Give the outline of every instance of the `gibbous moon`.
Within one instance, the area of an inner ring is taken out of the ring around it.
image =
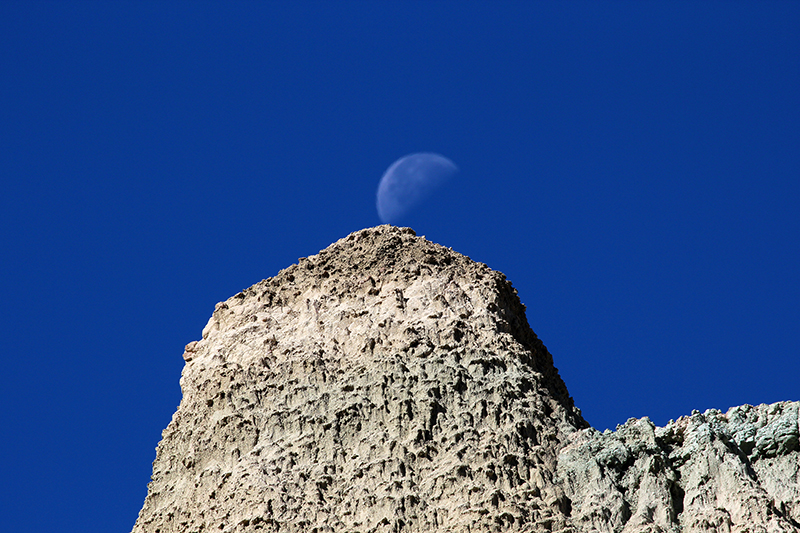
[[[377,193],[377,206],[378,214],[382,222],[394,224],[408,211],[419,204],[454,175],[458,172],[458,167],[449,159],[441,155],[433,153],[416,153],[404,157],[393,163],[384,174],[380,182]]]

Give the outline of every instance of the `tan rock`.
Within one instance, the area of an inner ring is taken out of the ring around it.
[[[384,226],[358,232],[218,305],[200,340],[187,346],[181,383],[183,398],[158,447],[152,483],[133,532],[242,531],[474,531],[559,529],[567,526],[564,494],[553,482],[557,452],[566,435],[587,425],[574,407],[545,347],[530,329],[515,291],[501,273],[415,235],[411,230]]]
[[[632,419],[612,433],[592,430],[575,408],[546,348],[531,330],[516,292],[502,274],[418,236],[407,228],[380,226],[353,234],[217,305],[199,340],[186,344],[181,382],[183,399],[159,443],[148,495],[132,532],[415,532],[544,531],[581,532],[800,532],[800,434],[797,402],[696,412],[658,429],[649,419]]]

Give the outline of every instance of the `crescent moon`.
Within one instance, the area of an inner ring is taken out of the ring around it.
[[[418,205],[458,172],[458,168],[450,159],[435,153],[413,153],[397,160],[388,168],[381,179],[377,192],[377,209],[379,217],[383,223],[395,224],[410,210]]]

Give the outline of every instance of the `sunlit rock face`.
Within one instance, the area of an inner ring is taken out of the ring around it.
[[[602,434],[592,428],[572,435],[569,444],[561,450],[557,468],[557,480],[571,503],[571,522],[577,531],[716,531],[759,532],[798,531],[800,519],[800,447],[798,443],[798,402],[781,402],[771,405],[733,407],[725,414],[715,409],[682,417],[664,427],[657,427],[647,418],[630,420],[615,431]]]
[[[553,480],[557,453],[568,434],[587,426],[574,406],[548,352],[529,327],[515,290],[502,274],[416,235],[409,229],[383,226],[357,232],[219,304],[199,341],[188,344],[181,384],[184,397],[159,445],[150,490],[134,531],[423,531],[445,529],[455,531],[565,527],[567,502]]]
[[[187,345],[181,383],[183,398],[159,445],[146,500],[133,530],[137,533],[195,532],[562,531],[748,531],[797,531],[798,493],[797,404],[736,408],[725,415],[715,412],[683,418],[665,428],[656,428],[647,420],[631,421],[614,433],[601,434],[590,428],[573,404],[547,350],[530,328],[517,294],[503,274],[416,235],[408,228],[384,226],[358,231],[218,305],[199,339]]]

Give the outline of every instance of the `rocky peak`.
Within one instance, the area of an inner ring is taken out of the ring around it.
[[[187,345],[181,384],[184,397],[158,448],[149,493],[134,531],[255,531],[375,531],[472,530],[565,523],[567,501],[553,481],[557,452],[566,435],[587,426],[574,406],[546,348],[530,329],[515,290],[502,274],[453,251],[418,237],[410,229],[383,226],[356,232],[218,305],[200,340]]]
[[[665,428],[656,428],[648,419],[632,420],[613,433],[602,434],[588,427],[572,401],[547,349],[531,330],[516,292],[504,275],[451,250],[416,236],[412,229],[383,226],[359,231],[217,305],[199,340],[187,344],[181,383],[183,398],[159,444],[146,499],[133,533],[288,531],[318,532],[441,531],[746,531],[796,531],[799,495],[797,403],[686,417]]]

